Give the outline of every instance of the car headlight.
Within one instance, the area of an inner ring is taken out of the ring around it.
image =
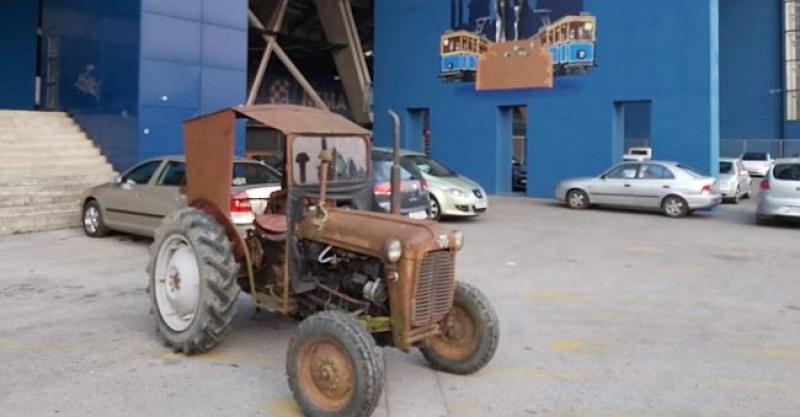
[[[400,241],[396,239],[391,240],[386,242],[384,249],[384,255],[387,260],[392,263],[396,262],[401,258],[402,254],[402,246]]]
[[[466,192],[460,189],[456,188],[450,188],[452,189],[448,189],[447,192],[452,195],[458,197],[467,197],[468,195]]]
[[[460,231],[454,231],[452,235],[453,240],[453,244],[456,250],[458,250],[462,249],[464,242],[464,237],[462,232]]]

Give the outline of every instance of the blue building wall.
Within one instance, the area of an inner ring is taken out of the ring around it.
[[[782,0],[720,0],[720,95],[721,139],[779,139],[783,136],[782,71]]]
[[[212,0],[106,0],[102,2],[91,0],[45,0],[43,14],[46,50],[48,42],[58,42],[57,97],[51,99],[54,108],[70,112],[97,143],[116,168],[122,170],[145,158],[168,153],[183,153],[182,121],[223,107],[241,104],[245,99],[247,64],[247,0],[224,1]],[[236,152],[244,151],[244,124],[239,125]]]
[[[452,17],[449,2],[376,0],[375,45],[375,134],[377,143],[388,143],[391,130],[386,110],[395,108],[406,120],[410,108],[430,108],[433,155],[457,170],[479,181],[490,192],[507,192],[510,187],[510,136],[506,134],[507,119],[504,106],[528,105],[528,127],[529,195],[550,196],[556,181],[570,176],[596,174],[621,157],[622,144],[615,103],[652,100],[651,142],[657,158],[679,160],[707,173],[714,172],[717,164],[719,131],[718,6],[717,0],[675,0],[658,8],[640,0],[585,0],[585,10],[597,16],[599,32],[599,66],[586,76],[559,78],[553,90],[535,89],[476,93],[472,84],[445,84],[438,79],[440,35],[449,28]]]
[[[108,0],[101,2],[90,0],[45,0],[43,11],[43,60],[51,47],[56,51],[53,68],[58,69],[53,73],[44,75],[45,80],[50,79],[56,83],[53,90],[44,89],[44,103],[51,103],[53,108],[69,111],[87,132],[98,144],[104,153],[117,168],[126,167],[136,160],[137,138],[136,134],[138,81],[139,19],[140,11],[138,2],[126,0]]]
[[[34,106],[34,91],[36,68],[36,57],[38,6],[34,0],[4,0],[0,6],[0,84],[0,108],[31,110]]]
[[[216,0],[142,0],[141,27],[141,45],[139,105],[139,133],[140,143],[137,155],[139,159],[167,153],[183,153],[182,121],[223,107],[241,104],[245,101],[247,69],[247,0],[222,1]],[[244,151],[244,124],[237,131],[237,153]]]

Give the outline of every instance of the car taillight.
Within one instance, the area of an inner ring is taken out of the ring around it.
[[[710,185],[705,185],[701,190],[701,194],[711,194],[712,192],[712,186]]]
[[[235,213],[250,212],[252,209],[250,198],[247,196],[246,192],[241,192],[231,196],[230,205],[230,212]]]
[[[764,178],[760,183],[760,189],[766,191],[770,189],[770,184],[768,179],[766,178]]]
[[[428,184],[426,180],[425,179],[421,179],[420,181],[421,187],[423,191],[428,191]]]
[[[387,195],[391,194],[391,184],[389,183],[381,183],[374,185],[374,194],[379,195]]]
[[[374,190],[374,194],[379,195],[391,195],[391,183],[387,182],[388,183],[381,183],[374,185],[373,190]],[[400,185],[400,191],[403,192],[407,189],[407,183],[403,180]]]

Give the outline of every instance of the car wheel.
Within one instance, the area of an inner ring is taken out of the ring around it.
[[[441,207],[437,199],[431,194],[430,199],[430,217],[431,219],[436,221],[440,220],[442,215],[441,212]]]
[[[579,210],[588,208],[590,204],[589,201],[589,197],[587,193],[581,190],[572,190],[567,194],[566,203],[569,208]]]
[[[665,198],[662,204],[662,209],[665,215],[669,217],[674,218],[686,217],[690,211],[687,202],[681,197],[672,195]]]
[[[741,201],[743,196],[742,195],[739,188],[737,188],[734,198],[732,199],[732,203],[735,204],[739,204]]]
[[[104,222],[101,209],[99,203],[95,200],[89,200],[84,206],[82,214],[82,223],[84,232],[87,236],[96,238],[105,236],[110,232]]]

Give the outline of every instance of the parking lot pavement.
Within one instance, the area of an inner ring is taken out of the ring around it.
[[[409,355],[386,349],[386,392],[376,416],[562,416],[566,417],[705,416],[797,416],[800,403],[800,290],[797,227],[759,227],[754,224],[752,201],[675,221],[658,215],[606,210],[570,211],[549,202],[518,198],[494,198],[489,214],[476,220],[448,223],[465,231],[467,245],[458,260],[459,278],[480,286],[494,302],[502,324],[499,351],[488,367],[473,376],[461,377],[432,371],[417,352]],[[245,294],[241,296],[232,336],[213,353],[192,357],[177,356],[158,342],[145,291],[148,241],[122,236],[91,240],[75,230],[0,237],[0,416],[299,416],[285,381],[284,354],[296,325],[293,321],[265,313],[255,314]]]

